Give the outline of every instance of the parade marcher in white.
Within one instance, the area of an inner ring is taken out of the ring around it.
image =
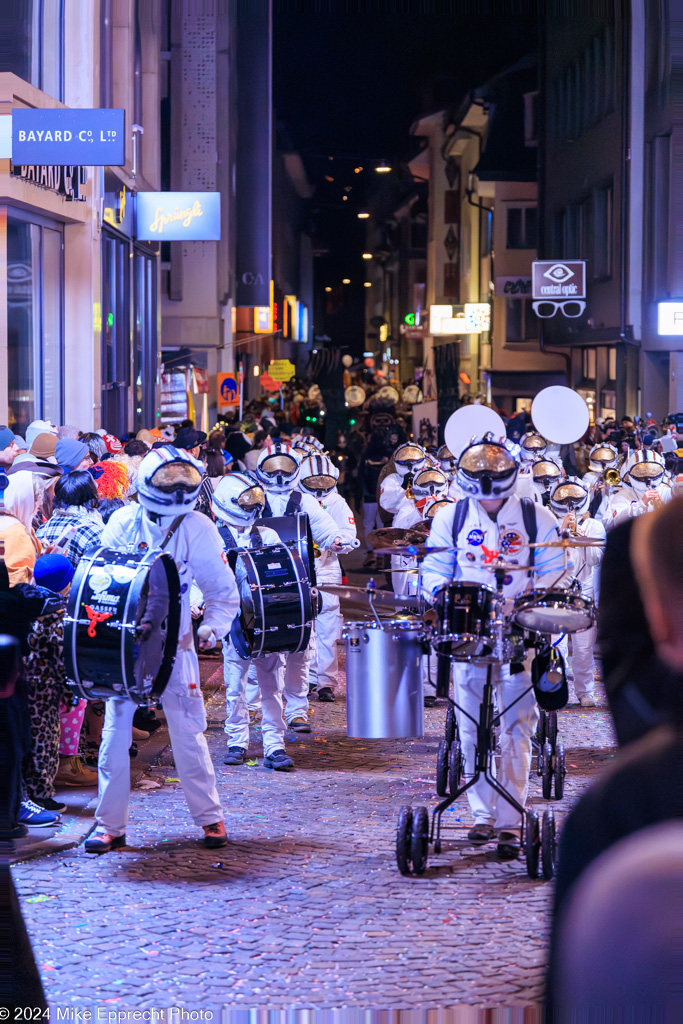
[[[515,492],[519,498],[527,497],[535,500],[535,493],[533,483],[533,464],[539,460],[543,459],[547,449],[547,441],[537,432],[533,431],[525,433],[519,442],[520,454],[520,465]]]
[[[308,517],[313,539],[321,551],[342,552],[346,543],[335,521],[310,494],[305,494],[296,488],[300,473],[301,457],[285,442],[275,439],[264,448],[259,457],[256,474],[266,494],[266,504],[263,515],[264,519],[305,513]],[[310,678],[310,665],[315,650],[313,637],[305,651],[286,655],[284,692],[285,702],[285,721],[295,731],[310,732],[308,721],[308,694]],[[247,688],[247,700],[250,711],[256,711],[259,705],[258,686],[252,667]]]
[[[629,486],[621,492],[613,503],[610,526],[613,526],[658,507],[671,498],[671,489],[666,478],[666,463],[662,455],[649,449],[642,449],[632,453],[622,467],[622,478]]]
[[[589,508],[593,517],[611,527],[612,514],[615,504],[619,502],[621,493],[624,489],[619,471],[620,458],[616,447],[608,442],[601,442],[592,447],[589,454],[589,467],[582,480],[589,490],[590,496]]]
[[[381,483],[379,498],[379,504],[386,512],[397,513],[414,478],[415,474],[425,467],[427,459],[425,451],[420,445],[410,442],[399,446],[394,453],[395,472],[387,475]]]
[[[101,541],[105,547],[142,552],[164,547],[177,564],[181,586],[181,611],[178,647],[174,668],[163,694],[163,704],[178,775],[194,822],[204,829],[204,844],[213,848],[227,843],[223,815],[216,787],[215,775],[205,738],[206,718],[200,683],[198,659],[194,647],[190,607],[190,587],[195,579],[204,597],[204,619],[199,631],[201,648],[208,649],[227,633],[240,604],[233,573],[228,569],[221,540],[214,524],[206,516],[194,511],[202,480],[203,465],[186,452],[168,445],[150,452],[140,463],[137,486],[140,505],[130,504],[114,512],[104,530]],[[98,763],[99,799],[96,811],[97,831],[84,845],[88,852],[102,853],[125,844],[130,792],[129,752],[135,703],[122,699],[108,697]],[[142,635],[153,628],[152,622],[143,618],[141,625]]]
[[[347,552],[357,545],[355,519],[352,510],[336,488],[339,472],[328,456],[317,452],[304,458],[301,465],[299,485],[303,494],[311,495],[318,503],[336,522],[339,534],[345,541],[343,551]],[[343,620],[340,610],[340,600],[338,596],[321,591],[321,607],[315,623],[315,655],[310,663],[309,692],[315,692],[318,699],[324,702],[334,701],[334,689],[338,668],[336,643],[341,634]],[[342,581],[341,565],[335,552],[322,550],[316,561],[316,573],[317,583],[322,586],[326,583],[340,585]]]
[[[559,539],[558,525],[550,509],[515,496],[518,464],[502,442],[492,441],[488,436],[465,449],[459,458],[458,483],[469,497],[436,513],[428,541],[429,546],[457,549],[428,555],[423,562],[423,593],[432,602],[438,590],[455,579],[495,586],[493,574],[485,568],[499,557],[524,567],[530,565],[530,533],[537,543]],[[492,679],[498,705],[502,709],[500,745],[500,783],[523,807],[526,801],[531,760],[531,739],[537,726],[538,714],[528,665],[514,674],[508,664],[492,666]],[[484,844],[498,838],[498,855],[503,858],[516,858],[520,848],[521,816],[482,779],[466,791],[475,822],[467,836],[473,844]],[[458,721],[465,764],[465,780],[473,776],[479,709],[487,676],[487,665],[454,664],[454,699],[475,721],[458,712]],[[557,551],[536,549],[534,571],[512,571],[505,576],[504,593],[507,608],[518,595],[538,585],[557,585],[567,576],[564,558]]]
[[[458,460],[457,456],[453,455],[448,447],[444,443],[438,451],[438,458],[441,470],[446,476],[448,483],[448,495],[458,501],[463,495],[457,483],[457,468]]]
[[[531,470],[531,494],[518,494],[519,497],[528,496],[545,507],[549,506],[551,487],[559,481],[565,474],[558,460],[546,454],[532,463]]]
[[[577,548],[574,552],[573,576],[580,586],[582,596],[596,601],[599,588],[597,576],[604,549],[606,534],[603,524],[589,515],[588,510],[590,495],[588,487],[579,477],[570,476],[553,486],[549,505],[557,517],[562,531],[597,540],[595,546]],[[597,624],[589,629],[571,634],[572,649],[571,664],[576,695],[582,707],[595,707],[594,688],[595,668],[594,653],[597,637]],[[559,649],[567,664],[569,639],[565,634],[559,644]]]
[[[224,672],[227,712],[224,728],[228,749],[224,764],[241,766],[246,761],[249,742],[249,714],[246,697],[247,680],[250,666],[255,673],[262,700],[262,731],[264,751],[264,767],[282,771],[292,770],[294,763],[285,750],[285,723],[283,717],[284,655],[276,653],[265,654],[253,659],[242,659],[227,637],[223,644]],[[280,544],[280,538],[274,530],[256,522],[265,507],[265,494],[258,479],[246,473],[235,473],[222,477],[212,495],[212,509],[220,536],[227,550],[258,548]],[[235,569],[238,591],[246,584],[246,571],[238,559]]]

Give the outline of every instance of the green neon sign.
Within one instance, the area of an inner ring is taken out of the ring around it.
[[[404,318],[404,322],[406,325],[413,326],[415,325],[415,313],[408,313]]]

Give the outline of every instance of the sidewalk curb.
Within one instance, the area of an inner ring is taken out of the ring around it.
[[[61,796],[72,795],[77,798],[63,814],[59,830],[51,835],[32,841],[35,834],[30,831],[28,837],[14,842],[14,849],[10,858],[10,864],[21,863],[45,855],[62,852],[78,846],[95,830],[94,816],[82,813],[95,806],[97,798],[96,789],[74,789],[66,787],[59,791]],[[139,756],[131,761],[131,790],[150,769],[152,761],[159,757],[170,744],[168,732],[165,724],[146,740],[139,743]],[[202,686],[206,707],[223,683],[222,661]],[[212,722],[207,720],[207,731],[212,727]]]

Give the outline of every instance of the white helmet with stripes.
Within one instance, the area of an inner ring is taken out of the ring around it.
[[[263,512],[266,502],[266,496],[259,480],[251,473],[231,473],[220,478],[213,492],[211,506],[213,512],[217,520],[233,526],[242,527],[254,522]]]
[[[327,455],[316,452],[308,455],[302,460],[299,482],[301,489],[317,498],[321,498],[335,489],[339,474],[339,470]]]
[[[187,451],[178,449],[171,445],[165,445],[149,452],[140,462],[137,479],[137,490],[139,503],[153,516],[175,516],[187,514],[194,509],[201,487],[204,469],[203,464],[191,456]]]

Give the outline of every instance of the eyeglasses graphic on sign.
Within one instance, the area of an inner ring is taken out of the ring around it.
[[[579,318],[585,311],[587,303],[583,300],[553,301],[545,300],[543,301],[536,301],[532,303],[533,310],[539,318],[545,319],[553,317],[559,310],[567,317],[572,318]]]
[[[138,240],[187,241],[220,241],[220,192],[138,192],[136,199],[136,232]]]
[[[586,310],[586,287],[585,260],[539,260],[532,263],[532,307],[537,316],[542,319],[551,318],[559,311],[568,318],[579,318]]]

